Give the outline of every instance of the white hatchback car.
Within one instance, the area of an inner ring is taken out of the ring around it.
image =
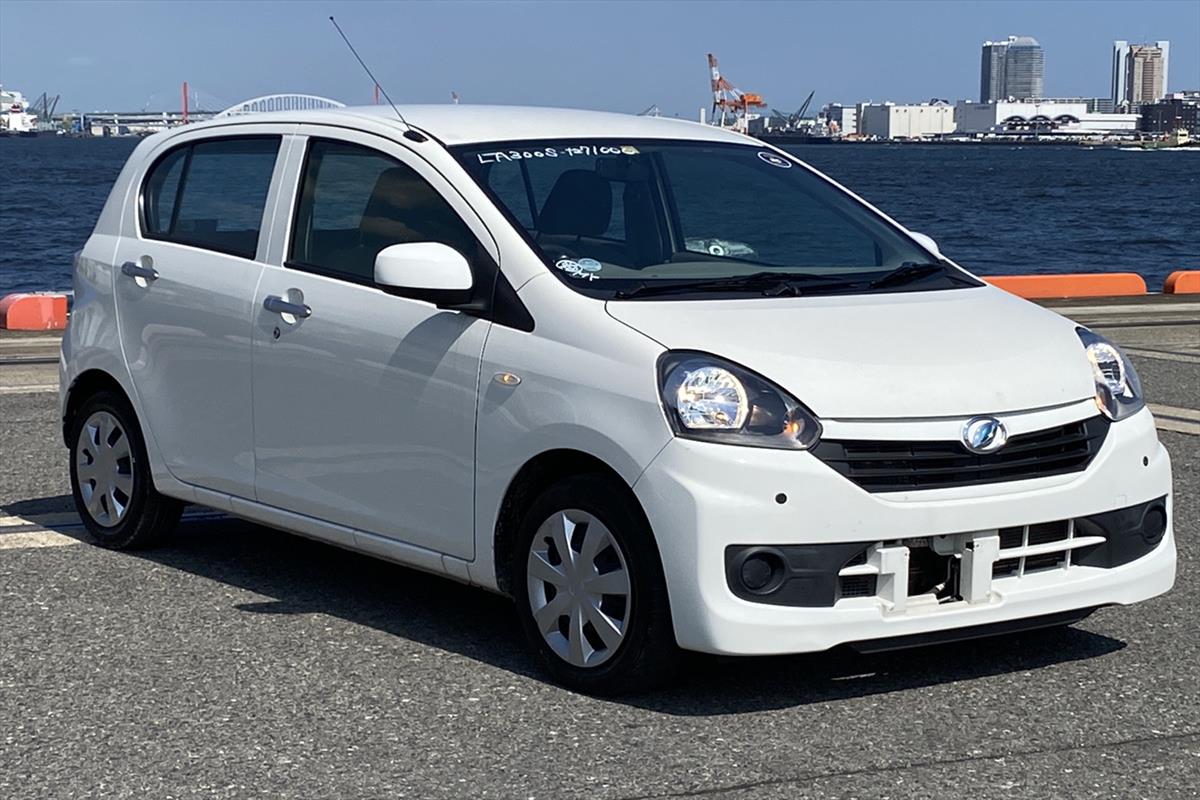
[[[688,122],[568,110],[442,106],[402,108],[407,123],[378,108],[267,114],[216,120],[151,136],[129,158],[75,267],[75,305],[61,360],[61,403],[75,501],[92,535],[108,547],[147,546],[169,532],[187,501],[511,595],[531,642],[558,681],[594,692],[635,690],[665,675],[678,648],[724,654],[797,653],[847,643],[866,650],[1073,622],[1101,605],[1134,603],[1169,590],[1175,575],[1170,466],[1131,364],[1104,337],[982,282],[941,256],[930,238],[910,231],[788,154],[739,134]]]

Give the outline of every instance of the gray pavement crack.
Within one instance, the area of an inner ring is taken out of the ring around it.
[[[1200,737],[1200,730],[1183,733],[1147,736],[1079,745],[1069,745],[1039,749],[992,752],[947,759],[929,759],[834,771],[806,773],[796,775],[680,791],[622,796],[619,800],[659,800],[669,798],[686,798],[711,796],[728,792],[743,791],[797,783],[809,783],[830,778],[855,777],[880,773],[893,772],[1024,757],[1096,750],[1157,742],[1174,741]]]

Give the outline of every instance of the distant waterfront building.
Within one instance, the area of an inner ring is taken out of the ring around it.
[[[826,107],[826,116],[830,123],[837,123],[838,133],[841,136],[852,136],[859,133],[859,122],[856,106],[848,106],[838,103],[833,103]]]
[[[1168,95],[1157,103],[1142,104],[1139,129],[1144,133],[1167,134],[1181,128],[1187,130],[1191,136],[1200,136],[1200,92],[1176,92]]]
[[[1135,110],[1143,104],[1153,103],[1164,97],[1168,90],[1169,41],[1159,41],[1153,44],[1130,44],[1126,41],[1118,40],[1113,45],[1112,84],[1112,99],[1116,106]]]
[[[987,41],[982,45],[981,61],[980,102],[990,102],[1012,98],[1020,100],[1041,98],[1044,94],[1044,52],[1037,40],[1027,36],[1009,36],[1007,40],[998,42]]]
[[[959,102],[954,111],[957,133],[1004,135],[1024,134],[1131,135],[1137,131],[1140,117],[1135,114],[1106,113],[1090,109],[1086,99],[1073,100],[1001,101],[985,103]]]
[[[1070,97],[1068,98],[1040,98],[1041,102],[1050,103],[1084,103],[1089,113],[1115,113],[1117,109],[1112,99],[1107,97]]]
[[[930,138],[955,132],[954,107],[940,101],[935,103],[915,104],[897,104],[893,103],[863,104],[859,106],[858,130],[862,135],[882,139],[915,139]]]

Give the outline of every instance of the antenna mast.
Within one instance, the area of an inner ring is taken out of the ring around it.
[[[381,85],[359,55],[332,15],[329,19],[360,65],[371,79],[375,86],[377,91],[381,93],[405,128],[404,136],[412,141],[423,142],[427,140],[425,136],[413,128],[404,118],[386,91]]]

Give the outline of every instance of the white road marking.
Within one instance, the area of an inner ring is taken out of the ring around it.
[[[26,526],[57,527],[61,525],[81,525],[78,515],[73,512],[62,512],[58,513],[39,514],[29,518],[17,516],[0,515],[0,528]]]
[[[61,344],[62,336],[39,336],[37,337],[16,337],[9,339],[0,340],[0,350],[9,349],[23,349],[32,346],[56,346]]]
[[[1194,355],[1183,353],[1171,353],[1149,349],[1123,347],[1122,349],[1127,353],[1146,358],[1196,364],[1200,364],[1200,355]]]
[[[82,543],[79,539],[52,531],[42,530],[33,530],[31,531],[21,531],[10,533],[0,536],[0,550],[55,547]]]
[[[1200,311],[1200,303],[1182,302],[1171,302],[1162,304],[1082,305],[1064,305],[1051,307],[1051,310],[1064,315],[1103,314],[1115,314],[1130,315],[1143,314],[1152,318],[1162,314]]]
[[[90,539],[85,527],[77,514],[69,511],[21,516],[0,514],[0,550],[51,547],[83,543]],[[218,510],[197,508],[182,515],[181,523],[230,520],[235,518]]]
[[[1156,428],[1193,435],[1200,435],[1200,410],[1195,409],[1154,404],[1148,404],[1148,407],[1155,418]]]
[[[1147,404],[1153,414],[1181,418],[1191,420],[1200,421],[1200,410],[1188,408],[1168,406],[1157,404]]]
[[[30,385],[6,386],[0,388],[0,395],[17,394],[28,394],[57,393],[59,389],[58,384],[32,384]]]

